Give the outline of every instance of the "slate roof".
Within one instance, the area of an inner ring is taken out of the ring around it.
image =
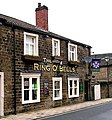
[[[26,22],[19,20],[15,18],[11,17],[1,14],[0,15],[0,22],[2,22],[2,24],[9,25],[21,28],[26,30],[27,31],[31,31],[32,32],[44,34],[52,37],[64,40],[70,41],[74,43],[75,44],[83,46],[90,48],[92,47],[86,44],[81,43],[67,38],[62,36],[49,31],[44,30],[40,28],[37,26],[35,26]]]
[[[101,60],[100,66],[103,66],[101,67],[109,65],[110,67],[112,64],[112,53],[106,53],[104,54],[96,54],[92,55],[92,58],[98,59],[102,59]],[[108,58],[109,59],[108,64],[105,59]]]
[[[15,18],[11,17],[1,14],[0,15],[0,21],[2,21],[4,23],[8,22],[6,23],[12,25],[26,29],[28,29],[34,31],[45,31],[43,30],[38,27],[23,21],[19,20]],[[46,32],[47,32],[47,31],[46,30]]]

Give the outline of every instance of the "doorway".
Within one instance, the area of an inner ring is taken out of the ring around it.
[[[88,96],[89,92],[88,94],[89,88],[88,90],[89,86],[88,88],[89,84],[89,81],[84,81],[84,94],[85,92],[84,97],[85,101],[86,101],[90,100],[88,98]]]
[[[4,116],[4,73],[2,72],[0,72],[0,116]]]
[[[101,99],[101,98],[100,85],[101,84],[95,85],[94,88],[94,99],[96,100]]]

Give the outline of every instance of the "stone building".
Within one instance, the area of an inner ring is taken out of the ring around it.
[[[89,94],[90,85],[88,80],[86,79],[86,75],[89,71],[89,65],[84,62],[84,57],[90,55],[91,46],[69,39],[62,36],[49,31],[48,28],[48,9],[46,6],[42,6],[39,2],[37,10],[36,8],[36,26],[27,23],[17,19],[1,14],[0,15],[0,116],[11,114],[15,114],[21,112],[36,110],[60,106],[68,104],[74,104],[72,103],[82,102],[89,99]]]
[[[98,54],[92,55],[93,60],[94,58],[96,59],[100,59],[100,71],[98,72],[92,72],[92,74],[94,77],[94,81],[96,81],[96,83],[100,85],[100,90],[101,98],[107,98],[112,97],[112,53],[109,53],[105,54]]]

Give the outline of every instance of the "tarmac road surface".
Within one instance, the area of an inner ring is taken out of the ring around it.
[[[110,103],[105,103],[91,107],[78,110],[79,111],[73,111],[66,114],[64,114],[57,116],[44,119],[45,120],[112,120],[112,102],[108,102]]]

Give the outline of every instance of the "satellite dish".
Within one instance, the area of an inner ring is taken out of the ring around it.
[[[86,56],[85,58],[84,56],[84,60],[86,63],[90,63],[92,60],[92,58],[90,56]]]

